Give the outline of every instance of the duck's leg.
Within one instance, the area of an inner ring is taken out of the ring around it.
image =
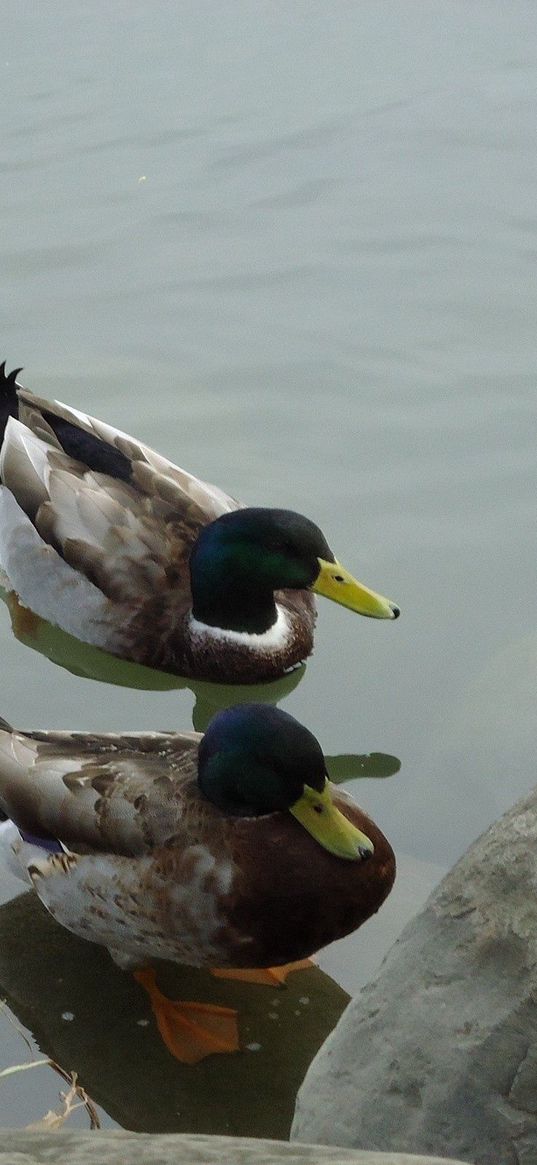
[[[211,969],[211,974],[218,978],[229,979],[275,987],[283,985],[291,972],[307,969],[314,965],[311,959],[305,959],[295,962],[275,967],[248,969],[223,969],[215,968]]]
[[[239,1051],[237,1012],[233,1009],[204,1003],[173,1001],[163,995],[157,986],[155,972],[151,969],[134,971],[134,977],[148,994],[159,1031],[168,1050],[182,1063],[193,1064],[212,1054]]]

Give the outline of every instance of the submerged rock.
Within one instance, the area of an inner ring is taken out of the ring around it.
[[[537,1160],[537,793],[535,789],[476,841],[431,896],[423,911],[410,922],[386,957],[376,981],[366,986],[348,1008],[313,1062],[299,1092],[291,1138],[296,1141],[354,1146],[366,1149],[459,1156],[478,1165],[534,1165]]]

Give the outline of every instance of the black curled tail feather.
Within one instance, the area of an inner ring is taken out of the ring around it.
[[[15,369],[9,373],[6,372],[5,360],[0,366],[0,446],[3,441],[5,429],[9,415],[18,418],[19,412],[19,407],[17,391],[16,377],[23,370],[20,368]]]
[[[76,460],[80,461],[90,469],[127,482],[132,479],[132,465],[129,458],[113,445],[54,412],[42,407],[41,411],[43,418],[53,431],[65,453]],[[7,374],[5,360],[0,366],[0,448],[3,443],[6,425],[9,417],[19,418],[19,402],[16,379],[22,368],[15,369]]]

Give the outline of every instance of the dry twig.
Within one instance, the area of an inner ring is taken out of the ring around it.
[[[25,1126],[31,1130],[54,1130],[61,1127],[73,1111],[83,1106],[88,1114],[91,1130],[101,1128],[96,1106],[79,1083],[75,1072],[69,1073],[50,1057],[26,1062],[8,1067],[0,1071],[0,1079],[41,1066],[46,1066],[56,1071],[69,1086],[69,1090],[65,1092],[60,1091],[60,1097],[63,1107],[61,1113],[50,1110],[38,1121]],[[24,1041],[29,1050],[33,1051],[30,1042],[9,1011],[5,1000],[2,1000],[0,1006],[6,1017]]]

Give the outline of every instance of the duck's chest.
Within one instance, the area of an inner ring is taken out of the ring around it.
[[[350,862],[335,857],[316,844],[289,815],[280,814],[276,825],[268,820],[264,838],[256,835],[256,843],[239,838],[234,856],[235,872],[232,894],[227,905],[227,965],[258,967],[290,962],[308,957],[328,944],[354,931],[379,908],[391,889],[395,875],[395,859],[389,843],[375,828],[376,853],[366,862]],[[239,942],[233,946],[233,936],[239,936]]]
[[[315,619],[315,607],[313,598],[307,591],[295,594],[285,593],[278,604],[278,617],[276,623],[265,633],[251,634],[208,627],[190,618],[185,625],[186,631],[182,647],[184,673],[207,680],[243,683],[265,682],[275,679],[305,660],[312,651]]]

